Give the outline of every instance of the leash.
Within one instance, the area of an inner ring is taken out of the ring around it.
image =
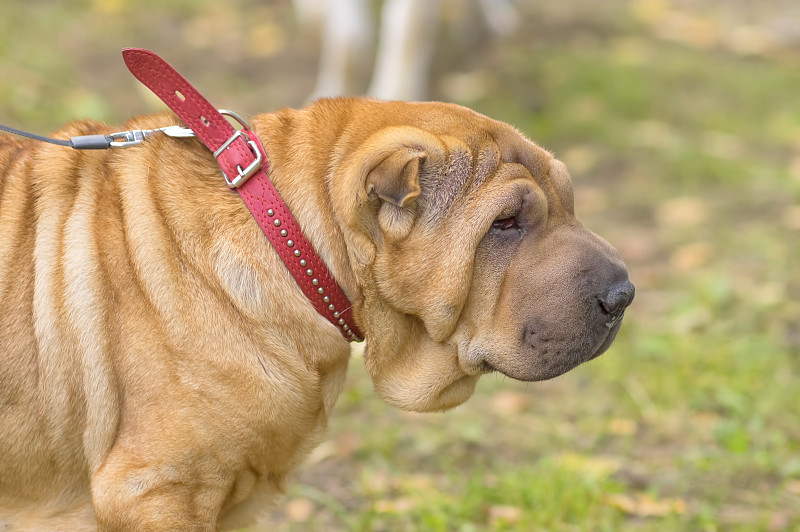
[[[85,149],[90,150],[94,149],[125,148],[137,145],[144,141],[147,137],[159,132],[175,137],[191,137],[195,136],[191,130],[177,126],[172,126],[151,130],[136,130],[113,133],[109,135],[91,135],[71,137],[69,140],[65,140],[42,136],[7,126],[0,124],[0,130],[35,140],[80,150]]]
[[[151,130],[135,130],[103,135],[80,136],[65,140],[44,137],[4,126],[0,129],[36,140],[79,149],[127,148],[141,144],[147,137],[159,133],[178,138],[197,136],[212,153],[220,167],[226,184],[237,192],[301,289],[317,311],[338,329],[345,339],[351,342],[363,341],[363,335],[354,322],[351,303],[309,241],[305,238],[298,223],[267,176],[269,161],[259,139],[244,120],[232,111],[216,109],[180,74],[158,55],[148,50],[127,47],[122,53],[125,63],[133,75],[153,92],[187,124],[188,128],[173,126]],[[241,125],[241,129],[235,129],[224,116],[229,116]]]

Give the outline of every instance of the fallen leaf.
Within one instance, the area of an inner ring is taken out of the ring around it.
[[[526,394],[510,391],[502,391],[495,394],[492,398],[491,403],[491,407],[494,412],[498,414],[511,416],[522,412],[528,407],[530,400]]]
[[[714,21],[698,15],[676,11],[669,13],[652,28],[660,38],[696,48],[707,50],[712,48],[718,44],[720,35]]]
[[[490,506],[488,510],[489,523],[493,527],[504,524],[508,525],[517,523],[523,517],[523,510],[515,506],[499,505],[494,506]]]
[[[386,471],[379,470],[374,472],[371,474],[365,474],[362,480],[367,491],[373,494],[379,494],[386,493],[392,486],[391,480]]]
[[[635,494],[631,495],[621,494],[607,494],[604,499],[604,503],[612,507],[616,508],[629,515],[641,517],[659,517],[674,514],[683,514],[686,510],[686,504],[684,500],[672,498],[658,499],[645,494]]]
[[[397,499],[376,501],[373,507],[374,510],[379,513],[394,513],[394,514],[407,512],[414,508],[416,504],[412,499],[403,497]]]
[[[637,429],[637,424],[635,420],[623,418],[614,418],[609,424],[609,432],[615,435],[624,436],[629,436],[635,434]]]
[[[695,242],[680,247],[671,254],[669,261],[671,266],[676,270],[680,272],[688,272],[696,269],[709,263],[713,255],[713,248],[708,242]]]
[[[693,429],[699,431],[705,438],[712,436],[720,418],[717,414],[709,412],[697,412],[691,415],[690,420]]]
[[[312,501],[304,498],[295,498],[288,501],[285,506],[285,512],[288,519],[295,522],[306,522],[310,518],[314,511],[314,505]]]
[[[407,475],[400,478],[397,482],[398,486],[407,490],[411,490],[420,492],[433,491],[437,491],[431,476],[422,474],[414,474],[412,475]]]
[[[679,197],[665,201],[658,205],[655,211],[655,217],[658,224],[664,227],[693,227],[703,223],[708,219],[708,207],[705,200],[695,197]]]

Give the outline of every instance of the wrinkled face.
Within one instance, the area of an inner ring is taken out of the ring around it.
[[[355,155],[363,159],[358,174],[363,187],[358,203],[359,224],[371,246],[363,250],[366,301],[358,311],[367,333],[366,365],[379,393],[389,402],[411,410],[442,410],[467,400],[480,374],[499,372],[516,379],[531,381],[553,378],[604,352],[611,344],[634,293],[624,264],[611,245],[582,226],[574,216],[571,181],[564,165],[510,127],[457,106],[438,104],[392,104],[398,107],[393,116],[412,126],[387,126],[361,144]]]
[[[516,196],[510,217],[503,214],[496,218],[478,246],[471,290],[462,315],[464,321],[457,327],[464,335],[456,333],[460,362],[465,371],[498,371],[517,379],[528,381],[549,379],[601,354],[609,347],[619,329],[624,311],[633,299],[634,287],[628,280],[627,271],[617,252],[603,239],[584,228],[572,214],[571,197],[558,195],[558,185],[550,191],[555,200],[561,199],[561,205],[553,205],[546,193],[524,184],[511,194]],[[549,162],[548,178],[554,182],[560,181],[563,192],[569,191],[569,179],[563,164],[553,158]]]

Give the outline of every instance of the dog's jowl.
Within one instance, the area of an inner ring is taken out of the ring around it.
[[[213,157],[197,140],[156,135],[132,150],[83,152],[0,136],[0,525],[15,530],[205,530],[245,526],[269,508],[283,491],[283,482],[317,440],[344,382],[350,349],[339,330],[313,309],[236,193],[228,191]],[[270,161],[268,175],[352,304],[356,323],[366,338],[365,364],[377,392],[390,403],[413,411],[446,410],[467,400],[480,376],[495,371],[525,381],[551,379],[604,352],[613,341],[634,291],[621,258],[610,245],[576,221],[570,177],[562,163],[509,126],[455,105],[331,98],[301,109],[257,116],[252,122]],[[172,114],[135,118],[124,129],[152,129],[178,123]],[[75,136],[120,130],[83,121],[69,125],[60,135]]]

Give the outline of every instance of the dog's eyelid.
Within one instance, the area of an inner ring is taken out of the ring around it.
[[[492,223],[492,227],[496,229],[503,230],[514,229],[519,227],[516,216],[512,216],[505,218],[498,218]]]

